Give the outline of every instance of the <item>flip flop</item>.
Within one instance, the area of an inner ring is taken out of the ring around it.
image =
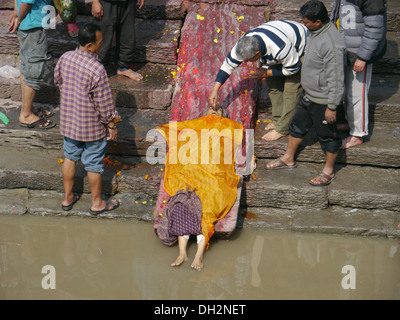
[[[290,165],[290,166],[285,163],[279,158],[277,159],[272,161],[267,164],[267,165],[270,164],[274,166],[270,167],[267,167],[266,165],[266,169],[269,170],[287,169],[294,169],[298,167],[297,163],[293,164],[295,165]]]
[[[89,213],[96,216],[98,215],[105,212],[111,211],[119,207],[120,205],[119,201],[117,200],[116,199],[117,203],[116,204],[112,201],[114,200],[107,200],[106,203],[105,208],[103,210],[95,211],[90,209]],[[111,209],[110,207],[111,204]]]
[[[27,124],[20,122],[20,126],[23,127],[25,127],[31,129],[42,129],[46,130],[52,128],[56,126],[56,124],[44,118],[42,118],[37,121],[30,124]],[[44,126],[47,123],[48,121],[48,125]]]
[[[62,209],[65,211],[70,211],[73,207],[76,202],[80,199],[80,196],[78,194],[74,194],[74,200],[71,204],[67,206],[61,205]]]
[[[38,109],[36,113],[33,113],[40,118],[49,118],[53,116],[54,114],[54,112],[50,110],[42,109]]]
[[[321,182],[321,183],[317,184],[310,181],[309,183],[314,186],[325,186],[329,185],[332,181],[336,179],[336,175],[335,175],[332,177],[331,177],[323,172],[322,171],[312,180],[316,179]],[[322,183],[322,181],[326,181],[324,182]]]

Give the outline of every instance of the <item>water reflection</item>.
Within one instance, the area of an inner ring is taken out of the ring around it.
[[[230,240],[214,240],[205,256],[205,268],[200,272],[190,269],[190,259],[181,267],[173,268],[168,265],[176,258],[178,247],[164,247],[154,233],[150,223],[127,220],[111,220],[68,217],[0,216],[0,299],[210,299],[382,299],[400,299],[400,269],[399,246],[396,240],[314,235],[271,230],[247,229],[237,231]],[[42,268],[46,265],[53,265],[56,271],[56,290],[45,290],[42,286]],[[343,275],[342,268],[346,265],[354,266],[356,273],[355,281],[356,289],[345,290],[342,286]],[[188,253],[190,258],[194,257],[197,245],[194,241],[189,244]]]

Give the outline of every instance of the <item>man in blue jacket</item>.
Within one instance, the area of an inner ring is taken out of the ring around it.
[[[333,6],[331,18],[338,28],[340,32],[344,36],[349,58],[346,75],[347,104],[345,108],[346,112],[346,117],[349,126],[340,129],[350,129],[350,136],[343,140],[342,145],[342,150],[359,145],[363,142],[363,137],[368,135],[368,94],[371,81],[373,63],[383,56],[386,50],[386,26],[387,0],[335,0]]]

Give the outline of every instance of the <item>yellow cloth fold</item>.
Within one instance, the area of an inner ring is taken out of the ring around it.
[[[243,125],[229,119],[212,115],[208,115],[197,119],[180,122],[171,122],[157,128],[165,138],[168,144],[168,151],[166,161],[164,180],[164,189],[172,197],[177,191],[188,188],[195,189],[202,202],[203,213],[202,220],[202,231],[208,247],[210,239],[214,233],[214,224],[228,213],[235,202],[237,195],[237,188],[240,178],[235,172],[235,159],[237,150],[241,146],[243,138]]]

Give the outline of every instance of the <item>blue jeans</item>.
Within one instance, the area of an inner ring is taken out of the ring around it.
[[[104,158],[106,153],[107,139],[106,137],[96,141],[86,142],[82,142],[78,141],[65,137],[64,138],[64,156],[68,159],[75,162],[80,160],[84,166],[86,171],[89,172],[100,173],[101,175],[104,171]]]

